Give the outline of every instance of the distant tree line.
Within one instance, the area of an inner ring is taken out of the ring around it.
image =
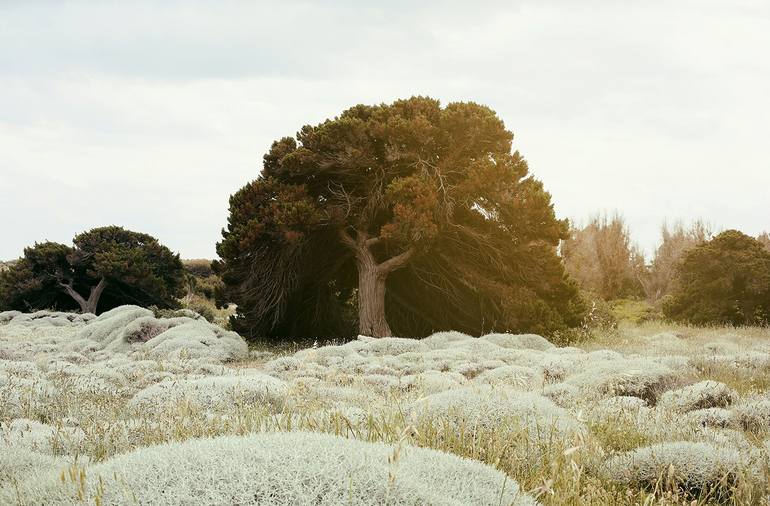
[[[641,298],[656,306],[669,318],[692,323],[767,324],[770,313],[770,237],[766,232],[754,238],[734,230],[725,231],[715,236],[710,226],[699,220],[686,227],[680,222],[673,225],[664,224],[661,229],[661,240],[650,261],[646,262],[639,248],[631,243],[630,233],[622,216],[616,214],[611,217],[600,215],[592,218],[586,226],[572,229],[560,249],[567,272],[578,282],[584,291],[609,301],[626,298]]]

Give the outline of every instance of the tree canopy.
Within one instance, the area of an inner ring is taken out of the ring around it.
[[[725,323],[737,325],[767,323],[770,316],[770,254],[759,241],[736,230],[728,230],[693,248],[686,254],[678,268],[674,291],[664,304],[664,311],[670,318],[696,324]]]
[[[115,226],[94,228],[73,238],[73,246],[50,242],[37,243],[25,249],[23,256],[8,270],[0,273],[0,307],[7,309],[30,310],[53,308],[64,310],[79,309],[84,312],[100,312],[122,304],[155,305],[162,307],[175,307],[183,286],[183,267],[178,255],[174,254],[150,235],[131,231]]]
[[[541,182],[531,176],[523,156],[511,150],[513,136],[490,108],[473,103],[452,103],[444,107],[431,98],[415,97],[385,105],[357,105],[318,125],[302,127],[295,138],[285,137],[275,142],[264,157],[263,172],[231,197],[229,221],[217,250],[221,260],[214,264],[226,287],[223,297],[239,305],[233,325],[244,334],[263,337],[344,336],[358,333],[415,336],[450,328],[476,334],[491,330],[550,331],[577,324],[584,309],[575,284],[567,279],[555,249],[568,232],[567,222],[556,219],[550,199]]]

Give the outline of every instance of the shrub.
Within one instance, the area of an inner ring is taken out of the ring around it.
[[[63,458],[31,451],[27,448],[10,446],[0,441],[0,504],[25,504],[24,500],[17,495],[17,488],[22,483],[29,482],[33,483],[43,475],[68,466],[68,461]]]
[[[743,403],[735,407],[734,412],[736,422],[745,430],[759,432],[770,430],[770,400],[764,399],[760,399]]]
[[[90,322],[79,331],[78,338],[97,342],[105,349],[124,353],[141,352],[153,358],[204,358],[216,361],[225,362],[245,358],[248,354],[248,348],[244,340],[234,332],[227,331],[200,318],[193,319],[186,316],[173,318],[155,318],[152,311],[135,306],[121,306],[104,313]],[[182,313],[187,315],[198,316],[193,313]]]
[[[732,389],[723,383],[707,380],[677,390],[673,390],[665,393],[661,396],[660,403],[667,408],[675,410],[681,413],[708,408],[722,408],[732,405],[738,398],[737,393]]]
[[[736,450],[726,447],[719,447],[705,442],[674,442],[660,444],[634,450],[610,459],[603,465],[603,472],[606,478],[624,485],[639,486],[654,489],[661,486],[665,489],[674,489],[692,497],[698,498],[711,496],[724,498],[737,483],[743,460]]]
[[[568,377],[565,381],[583,389],[584,393],[602,396],[610,396],[614,395],[639,397],[651,405],[655,405],[660,395],[674,386],[681,381],[681,371],[674,370],[664,365],[647,358],[622,358],[617,360],[587,363],[583,372]]]
[[[695,247],[687,253],[677,271],[676,286],[671,297],[664,306],[665,314],[675,320],[697,324],[727,323],[736,325],[757,324],[766,324],[770,315],[770,253],[755,239],[733,229],[719,234],[711,240]]]
[[[23,448],[29,451],[54,455],[61,453],[75,453],[82,444],[85,435],[81,429],[69,427],[55,427],[33,420],[18,418],[8,423],[0,424],[0,447],[3,441],[8,445],[17,448]]]
[[[484,371],[473,380],[478,383],[484,383],[517,386],[523,388],[529,388],[542,387],[544,379],[542,373],[536,369],[524,366],[507,365]]]
[[[556,348],[553,344],[541,336],[534,334],[486,334],[479,339],[493,343],[503,348],[522,349],[529,349],[542,351],[546,351]]]
[[[733,426],[735,422],[735,417],[733,412],[724,408],[714,407],[712,408],[707,408],[690,411],[687,415],[688,420],[693,422],[698,425],[703,427],[722,428],[728,428]]]
[[[45,480],[28,480],[19,487],[28,494],[27,504],[75,504],[81,500],[103,504],[118,504],[131,501],[141,504],[185,505],[189,504],[300,505],[334,506],[338,505],[367,506],[390,504],[407,506],[428,505],[509,504],[514,506],[535,505],[534,501],[520,491],[515,481],[487,465],[430,449],[362,442],[325,434],[294,432],[231,436],[174,443],[140,449],[85,468],[83,473],[65,474],[64,485],[57,474]]]
[[[545,397],[532,393],[484,385],[450,390],[431,395],[407,405],[405,409],[417,423],[418,429],[422,426],[431,426],[435,429],[437,424],[451,437],[502,437],[510,443],[512,457],[519,462],[529,462],[531,466],[543,465],[551,458],[587,435],[587,428],[565,410],[557,406]]]
[[[204,409],[223,408],[231,408],[236,405],[247,405],[260,404],[277,411],[283,404],[288,388],[286,383],[271,376],[260,374],[259,375],[208,377],[196,379],[176,379],[155,384],[136,393],[129,405],[138,409],[157,409],[161,407],[172,407],[181,402],[186,401]]]

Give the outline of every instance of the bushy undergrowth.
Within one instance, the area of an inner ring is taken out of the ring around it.
[[[202,504],[274,505],[358,506],[403,505],[462,506],[472,504],[502,504],[520,506],[535,504],[533,500],[521,492],[515,482],[493,468],[476,461],[429,449],[418,448],[405,444],[368,443],[330,435],[305,432],[267,433],[193,440],[144,448],[112,458],[100,464],[82,467],[77,466],[41,477],[36,486],[25,488],[25,481],[18,490],[24,504],[80,504],[84,502],[100,504],[154,504],[177,505]]]
[[[476,338],[455,332],[443,332],[422,340],[362,338],[345,344],[256,353],[250,360],[233,335],[187,313],[161,318],[141,308],[124,308],[100,319],[52,314],[0,316],[0,423],[0,502],[39,504],[44,496],[57,505],[79,495],[104,504],[119,502],[128,489],[145,503],[162,489],[169,491],[157,502],[170,504],[192,492],[214,501],[224,493],[240,494],[240,482],[262,490],[263,480],[295,480],[285,486],[271,482],[279,495],[261,504],[299,504],[312,485],[320,504],[340,503],[343,478],[333,473],[313,474],[311,465],[275,467],[267,462],[314,462],[323,468],[341,462],[351,470],[365,461],[369,470],[344,490],[362,504],[381,504],[383,493],[399,504],[509,504],[518,486],[542,504],[763,504],[770,496],[767,480],[770,409],[766,385],[770,384],[769,334],[759,329],[667,327],[655,322],[615,329],[577,347],[556,347],[539,336],[490,335]],[[309,435],[284,435],[298,431],[332,434],[345,440]],[[394,462],[410,463],[392,474]],[[278,460],[259,460],[264,452]],[[421,453],[421,447],[444,453]],[[367,500],[354,495],[365,489]],[[471,460],[460,462],[447,453]]]

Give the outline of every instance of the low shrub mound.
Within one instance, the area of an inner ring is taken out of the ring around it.
[[[694,498],[726,498],[739,479],[739,471],[744,461],[735,449],[728,447],[723,447],[704,442],[670,442],[637,449],[609,459],[603,466],[603,473],[606,478],[623,485],[644,487],[650,489],[657,489],[675,490]]]
[[[709,408],[725,408],[737,401],[738,397],[737,393],[732,389],[723,383],[707,380],[675,390],[664,393],[661,397],[660,402],[662,406],[682,413]]]
[[[579,387],[586,393],[601,396],[629,396],[638,397],[644,400],[650,405],[655,405],[662,393],[678,385],[682,378],[682,371],[673,369],[665,365],[648,358],[621,358],[603,361],[587,362],[583,372],[568,377],[565,382]]]
[[[248,354],[248,347],[244,340],[236,333],[227,331],[200,318],[183,317],[167,318],[155,318],[153,311],[135,306],[121,306],[104,313],[90,322],[79,333],[78,338],[99,343],[104,349],[124,353],[143,353],[152,358],[207,358],[217,361],[224,362],[246,358]]]
[[[18,448],[25,448],[31,451],[53,455],[59,454],[76,453],[81,445],[84,438],[83,431],[77,428],[69,427],[55,427],[33,420],[18,418],[6,423],[0,423],[0,442]]]
[[[556,346],[540,335],[532,334],[501,334],[497,333],[484,335],[479,339],[490,342],[504,348],[521,349],[526,349],[542,351],[554,350]]]
[[[289,386],[281,380],[264,374],[244,376],[218,376],[193,379],[177,379],[162,381],[140,391],[134,396],[129,405],[137,409],[159,409],[163,407],[173,407],[181,402],[189,402],[203,409],[230,408],[236,405],[264,405],[274,411],[283,405]]]
[[[320,433],[292,432],[288,433],[270,433],[202,439],[143,448],[86,468],[84,473],[65,474],[64,483],[58,474],[44,480],[30,479],[18,484],[27,499],[23,504],[122,504],[127,503],[176,505],[205,504],[337,506],[414,505],[456,506],[501,504],[517,506],[534,505],[535,501],[521,492],[515,481],[487,465],[430,449],[363,442]],[[0,502],[9,500],[9,490],[0,492]]]
[[[505,365],[484,371],[474,378],[474,382],[481,383],[498,384],[516,386],[523,388],[529,388],[542,387],[544,381],[543,374],[534,368],[524,366],[508,365]]]
[[[60,327],[77,326],[86,323],[95,318],[95,315],[88,313],[82,314],[42,310],[32,313],[23,313],[19,311],[8,311],[0,312],[0,324],[19,325],[29,326],[40,325]]]
[[[743,403],[735,407],[734,412],[734,418],[737,424],[745,430],[756,432],[763,432],[770,431],[770,400],[766,399],[758,399]]]
[[[715,407],[716,408],[706,408],[691,411],[687,413],[687,419],[702,427],[723,428],[727,428],[732,427],[735,423],[735,416],[733,412],[727,409]]]
[[[431,395],[407,405],[405,409],[414,421],[419,431],[434,430],[448,438],[489,437],[505,439],[510,447],[509,456],[520,464],[525,463],[532,467],[547,465],[547,461],[569,448],[580,444],[587,434],[587,428],[567,411],[540,395],[504,387],[494,387],[489,384],[455,389]]]
[[[34,489],[34,482],[43,475],[65,468],[69,461],[63,458],[33,451],[25,447],[15,447],[0,441],[0,504],[54,504],[56,503],[29,502],[19,495],[19,487],[26,483],[30,483],[29,487]]]

